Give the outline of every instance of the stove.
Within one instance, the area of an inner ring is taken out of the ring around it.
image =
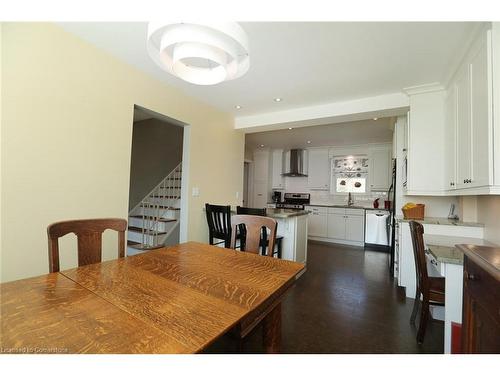
[[[310,204],[310,194],[304,193],[284,193],[284,202],[276,204],[276,208],[289,209],[304,210],[306,205]]]

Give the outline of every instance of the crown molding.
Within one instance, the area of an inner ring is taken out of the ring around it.
[[[440,91],[444,90],[446,88],[439,82],[432,82],[434,83],[430,83],[403,88],[403,90],[408,96],[414,95],[433,92]]]

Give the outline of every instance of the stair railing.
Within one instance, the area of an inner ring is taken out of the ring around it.
[[[134,212],[138,209],[142,207],[142,248],[158,247],[159,243],[159,234],[160,220],[166,212],[174,207],[176,201],[181,198],[181,189],[182,161],[144,197],[130,212],[129,214]]]

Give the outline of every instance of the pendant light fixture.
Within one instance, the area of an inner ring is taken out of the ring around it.
[[[150,56],[162,69],[190,83],[201,85],[212,85],[237,78],[245,74],[249,68],[249,53],[247,36],[241,26],[236,23],[179,23],[149,22],[148,29],[147,49]]]

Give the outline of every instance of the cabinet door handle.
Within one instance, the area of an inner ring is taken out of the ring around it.
[[[466,275],[467,279],[470,280],[474,281],[475,279],[475,281],[480,280],[480,277],[478,276],[467,272]]]

